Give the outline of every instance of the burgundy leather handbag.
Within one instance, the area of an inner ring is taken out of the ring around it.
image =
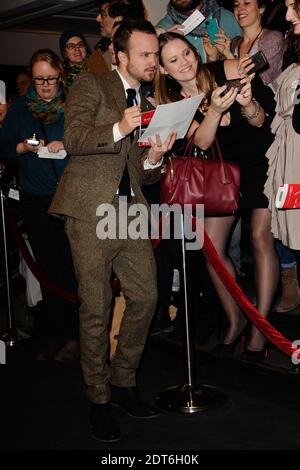
[[[165,171],[161,178],[161,202],[171,205],[179,203],[182,207],[186,204],[190,204],[195,208],[197,204],[204,204],[204,212],[205,216],[220,216],[233,214],[238,211],[239,205],[240,172],[238,163],[224,161],[217,141],[215,140],[212,145],[212,151],[213,159],[201,158],[196,158],[192,156],[193,142],[193,135],[189,141],[185,150],[185,156],[181,157],[174,156],[170,156],[167,161]]]

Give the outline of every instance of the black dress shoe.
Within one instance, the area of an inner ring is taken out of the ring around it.
[[[91,403],[90,419],[92,435],[96,440],[103,442],[116,442],[120,440],[121,436],[119,428],[114,418],[112,409],[110,403],[102,404],[97,404]]]
[[[124,409],[127,414],[131,416],[136,418],[147,419],[154,418],[160,416],[159,412],[155,408],[148,405],[140,401],[137,391],[137,387],[120,387],[111,385],[111,402],[119,406]]]

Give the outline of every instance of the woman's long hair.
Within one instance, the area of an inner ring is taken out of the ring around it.
[[[290,29],[287,39],[288,44],[287,48],[290,58],[291,63],[294,62],[299,63],[300,61],[300,35],[297,35],[293,33],[293,28],[292,23]],[[294,7],[297,15],[300,20],[300,0],[295,0]]]
[[[216,86],[213,74],[202,62],[195,47],[183,36],[174,32],[167,32],[159,35],[159,64],[163,67],[162,56],[162,52],[165,45],[169,42],[178,39],[185,43],[188,48],[192,51],[197,61],[197,72],[196,81],[198,92],[204,92],[206,97],[202,102],[201,109],[205,111],[208,107],[210,103],[211,94]],[[157,104],[163,104],[177,101],[183,99],[181,92],[181,86],[178,82],[168,75],[162,73],[158,69],[155,80],[155,99]]]

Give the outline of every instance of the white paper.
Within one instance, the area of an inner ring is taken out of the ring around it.
[[[282,208],[284,204],[288,191],[288,184],[281,185],[278,189],[276,197],[275,204],[276,208]]]
[[[184,35],[186,35],[196,28],[198,25],[202,23],[205,19],[204,15],[198,10],[196,9],[193,13],[193,14],[188,17],[181,25],[182,26],[181,31],[182,31]]]
[[[40,146],[38,150],[38,156],[39,158],[58,159],[63,159],[65,158],[67,154],[65,150],[64,149],[60,150],[57,152],[49,152],[47,148],[47,147]]]
[[[202,94],[176,102],[162,105],[158,105],[148,127],[138,141],[147,144],[150,137],[154,142],[158,133],[163,143],[170,132],[177,132],[177,139],[184,137],[201,102],[204,96],[204,92]]]
[[[19,190],[14,188],[10,188],[9,190],[8,197],[15,200],[19,201],[20,199],[20,197]]]

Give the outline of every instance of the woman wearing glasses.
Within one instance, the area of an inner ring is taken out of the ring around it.
[[[84,36],[81,32],[68,30],[61,34],[59,42],[60,46],[61,54],[64,60],[63,65],[65,73],[66,80],[65,81],[66,88],[66,92],[70,89],[76,77],[82,72],[88,71],[88,66],[86,60],[89,54],[89,47],[86,40]]]
[[[26,231],[38,266],[49,279],[65,289],[73,292],[77,290],[70,250],[62,221],[49,215],[47,211],[61,175],[68,162],[68,157],[60,154],[64,151],[63,139],[64,119],[64,72],[62,63],[58,56],[49,48],[34,52],[28,69],[33,83],[26,95],[17,97],[9,110],[2,130],[5,149],[4,157],[18,164],[18,182],[20,190],[20,206]],[[39,358],[52,358],[62,346],[66,346],[57,354],[56,359],[71,359],[78,355],[78,306],[70,303],[41,286],[43,299],[42,310],[36,323],[38,339],[44,343],[39,345],[46,353]],[[49,158],[40,158],[41,150],[50,152]]]

